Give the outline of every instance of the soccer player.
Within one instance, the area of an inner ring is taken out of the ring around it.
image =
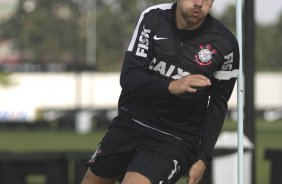
[[[153,6],[143,11],[139,18],[130,43],[125,56],[120,78],[120,82],[122,89],[118,105],[118,116],[113,119],[108,131],[98,146],[95,153],[88,162],[89,166],[81,184],[111,184],[120,179],[123,184],[163,184],[174,183],[182,176],[186,174],[188,178],[188,184],[195,184],[199,183],[211,159],[214,147],[226,116],[227,108],[227,103],[231,95],[238,74],[239,62],[239,52],[237,40],[227,28],[209,14],[214,0],[178,0],[174,3],[164,4]]]

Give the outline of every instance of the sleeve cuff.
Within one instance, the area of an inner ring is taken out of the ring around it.
[[[199,156],[199,160],[201,160],[207,165],[205,166],[209,166],[211,162],[211,157],[208,156],[201,151]]]

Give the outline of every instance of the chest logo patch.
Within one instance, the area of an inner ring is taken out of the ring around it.
[[[195,55],[195,59],[200,66],[208,66],[212,63],[213,55],[214,54],[218,53],[217,52],[215,49],[214,50],[210,44],[204,45],[205,44],[200,44],[199,49],[200,47],[200,51]]]

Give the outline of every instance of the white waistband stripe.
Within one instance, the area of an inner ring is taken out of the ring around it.
[[[178,139],[183,140],[183,139],[177,136],[163,131],[158,129],[145,124],[137,120],[133,119],[131,119],[140,125],[144,127],[149,128],[153,130],[157,131],[166,135],[172,136]]]

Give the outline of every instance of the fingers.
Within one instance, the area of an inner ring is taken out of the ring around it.
[[[200,181],[200,179],[190,176],[188,182],[188,184],[198,184]]]
[[[187,88],[186,92],[194,93],[197,92],[197,89],[189,86],[187,86]],[[194,87],[196,87],[195,85]],[[198,87],[199,87],[199,86],[198,85]]]
[[[195,87],[202,87],[209,86],[211,85],[211,81],[206,77],[202,75],[192,75],[188,76],[182,79],[186,81],[186,85],[188,86]]]
[[[193,93],[197,92],[197,88],[206,87],[211,85],[211,81],[206,77],[203,75],[198,74],[194,75],[189,75],[179,80],[173,81],[170,83],[169,87],[169,91],[173,94],[181,94],[186,92]]]
[[[198,184],[202,178],[205,171],[206,167],[204,162],[200,160],[198,160],[191,168],[189,172],[189,177],[188,184]]]
[[[190,171],[189,176],[188,184],[198,184],[200,182],[201,178],[202,177],[197,174],[199,173],[191,173]]]

